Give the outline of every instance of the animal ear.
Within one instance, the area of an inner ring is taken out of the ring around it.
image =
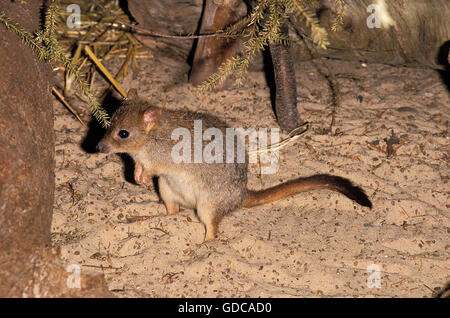
[[[137,90],[134,88],[132,88],[128,91],[126,99],[129,100],[135,100],[138,96]]]
[[[147,132],[155,128],[162,113],[162,110],[157,108],[151,107],[144,112],[143,117],[145,128]]]

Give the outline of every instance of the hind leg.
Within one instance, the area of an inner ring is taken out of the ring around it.
[[[199,218],[205,226],[205,235],[204,242],[209,242],[214,240],[216,235],[218,224],[219,219],[218,218],[216,209],[209,207],[203,206],[199,206],[197,209],[197,214]]]
[[[178,196],[174,193],[167,182],[166,178],[160,177],[158,181],[160,195],[166,207],[168,214],[173,214],[178,213],[180,209]]]

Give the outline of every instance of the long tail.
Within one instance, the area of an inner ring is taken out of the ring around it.
[[[372,208],[372,203],[362,189],[352,184],[350,180],[341,177],[324,174],[319,174],[308,177],[300,178],[283,183],[270,188],[259,191],[247,190],[247,196],[243,204],[243,207],[248,208],[273,202],[286,197],[302,192],[319,189],[330,189],[341,193],[360,204],[360,205]]]

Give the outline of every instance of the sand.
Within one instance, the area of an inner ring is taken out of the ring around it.
[[[99,137],[100,133],[84,127],[58,101],[54,101],[56,144],[56,190],[52,231],[53,244],[60,249],[61,258],[68,264],[78,264],[83,271],[103,273],[110,290],[119,297],[430,297],[450,280],[449,139],[448,135],[450,98],[448,89],[437,72],[432,70],[320,59],[296,64],[298,108],[303,119],[312,123],[307,134],[280,151],[280,165],[277,173],[260,177],[258,164],[250,165],[249,188],[260,189],[300,176],[325,173],[346,177],[364,189],[374,204],[373,209],[361,207],[340,194],[325,190],[302,193],[265,206],[238,210],[222,220],[215,242],[203,244],[204,228],[192,210],[183,209],[179,214],[169,216],[154,190],[134,184],[130,162],[115,154],[92,153],[85,145]],[[188,66],[156,53],[152,58],[138,60],[140,73],[135,79],[131,74],[121,84],[124,89],[138,87],[140,96],[171,109],[184,108],[212,113],[225,120],[233,127],[277,127],[270,101],[270,92],[263,72],[251,72],[244,87],[196,96],[187,82]],[[329,85],[323,74],[327,68],[336,83],[337,104],[333,106]],[[86,104],[74,96],[70,101],[85,120],[89,121]],[[100,96],[107,84],[100,77],[96,83],[96,94]],[[121,61],[117,60],[106,65],[114,75]],[[332,134],[328,131],[333,116]]]

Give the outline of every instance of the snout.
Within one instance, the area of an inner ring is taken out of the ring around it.
[[[111,150],[111,146],[106,143],[105,143],[101,141],[101,142],[98,143],[96,148],[97,148],[98,151],[102,153],[109,153]]]

